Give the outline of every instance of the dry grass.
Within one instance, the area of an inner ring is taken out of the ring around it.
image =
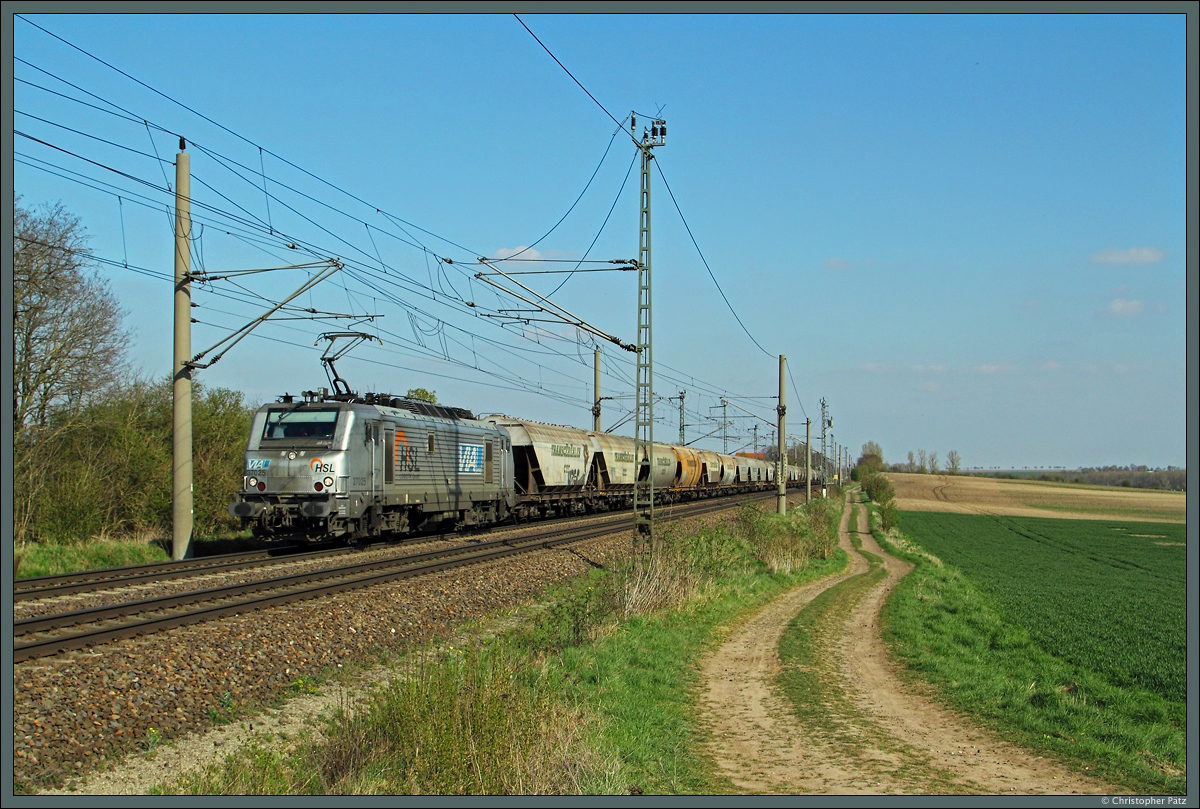
[[[887,473],[895,489],[897,507],[905,511],[926,511],[1013,516],[1023,516],[1138,521],[1186,522],[1186,493],[1035,481],[1001,479],[965,476]]]
[[[693,596],[702,583],[702,577],[688,565],[680,565],[676,559],[668,559],[661,548],[659,552],[638,559],[625,576],[620,580],[618,598],[620,603],[618,610],[622,619],[626,620],[635,615],[643,615],[678,605]]]

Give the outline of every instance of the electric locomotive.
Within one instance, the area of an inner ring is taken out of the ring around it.
[[[509,436],[496,425],[475,419],[469,411],[403,398],[372,394],[361,397],[321,389],[305,392],[300,400],[284,395],[278,402],[261,407],[254,416],[246,450],[243,486],[228,511],[258,536],[269,538],[297,537],[357,541],[386,534],[445,529],[502,522],[515,506]]]

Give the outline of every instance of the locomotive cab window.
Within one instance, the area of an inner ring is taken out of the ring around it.
[[[262,440],[317,441],[327,443],[334,437],[338,418],[338,409],[293,409],[279,408],[268,411],[262,436]]]

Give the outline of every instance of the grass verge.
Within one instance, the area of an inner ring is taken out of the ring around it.
[[[111,538],[96,538],[67,543],[31,542],[13,542],[14,578],[27,578],[171,561],[171,540],[155,533],[141,537]],[[194,538],[192,545],[193,555],[199,557],[263,548],[263,542],[251,538],[247,530],[237,537]]]
[[[171,557],[155,540],[100,540],[67,544],[34,543],[13,543],[14,578],[25,578],[90,570],[96,570],[166,561]]]

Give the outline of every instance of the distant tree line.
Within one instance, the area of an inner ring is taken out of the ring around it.
[[[1170,466],[1163,468],[1153,468],[1143,465],[1089,467],[1076,470],[1021,470],[999,471],[962,470],[960,456],[956,450],[950,450],[946,456],[946,468],[942,470],[937,453],[921,449],[907,452],[907,461],[890,464],[884,462],[882,449],[877,442],[869,441],[863,445],[861,455],[851,473],[852,480],[864,481],[867,476],[881,472],[928,474],[963,474],[1012,479],[1020,479],[1180,491],[1187,492],[1186,469]]]
[[[108,283],[93,270],[81,222],[58,205],[29,209],[14,196],[13,286],[14,315],[13,506],[14,540],[68,543],[127,536],[160,537],[170,535],[172,512],[172,385],[169,376],[154,383],[129,370],[125,357],[129,335],[120,327],[124,314]],[[235,525],[225,508],[241,482],[244,446],[252,411],[237,391],[193,385],[194,532],[199,536],[231,530]]]
[[[961,473],[961,458],[958,452],[953,449],[949,450],[946,455],[946,465],[943,469],[937,452],[920,449],[915,452],[908,450],[906,462],[894,463],[885,467],[886,471],[906,473],[929,474],[943,474],[956,475]]]
[[[1152,469],[1145,466],[1108,466],[1097,468],[1084,468],[1077,470],[1057,470],[1049,471],[1027,470],[992,471],[970,471],[966,474],[1007,479],[1019,479],[1069,483],[1076,483],[1187,492],[1186,469],[1169,466],[1164,469]]]

